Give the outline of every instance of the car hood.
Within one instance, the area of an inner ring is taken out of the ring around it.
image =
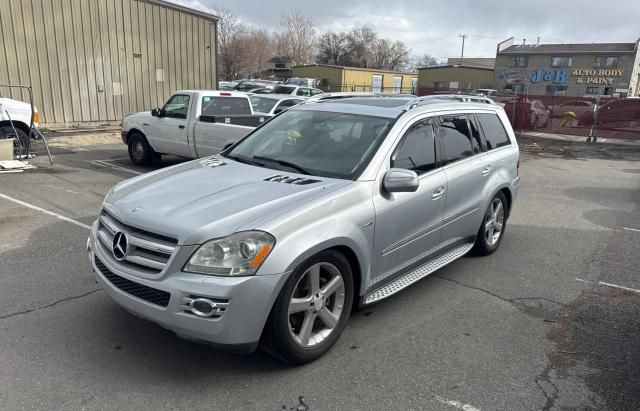
[[[259,229],[260,225],[282,214],[347,185],[353,181],[310,176],[243,164],[218,156],[206,158],[155,171],[123,182],[114,187],[105,200],[104,208],[124,224],[155,233],[177,238],[179,244],[199,244],[209,239],[226,236],[238,231]],[[299,179],[295,185],[290,181],[295,179]]]

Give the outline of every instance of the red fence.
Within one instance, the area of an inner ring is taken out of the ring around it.
[[[491,96],[499,104],[503,106],[515,130],[586,136],[594,135],[600,138],[640,139],[640,98],[613,98],[604,96],[599,98],[535,95],[512,96]],[[431,89],[420,87],[420,95],[448,93],[454,94],[466,93],[470,91]]]

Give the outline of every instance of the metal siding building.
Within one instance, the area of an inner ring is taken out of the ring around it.
[[[320,79],[319,87],[325,91],[335,92],[360,91],[375,91],[374,78],[379,80],[379,91],[388,92],[398,92],[409,93],[416,89],[415,85],[417,81],[417,73],[412,73],[364,68],[317,64],[293,67],[293,77],[302,77]]]
[[[430,90],[444,89],[445,90],[457,89],[464,90],[471,90],[481,88],[493,88],[494,78],[494,70],[491,68],[484,68],[472,66],[458,65],[450,65],[446,66],[427,67],[418,69],[419,75],[419,88],[426,93]]]
[[[118,121],[126,114],[161,106],[174,90],[194,88],[211,89],[216,88],[216,17],[160,0],[0,0],[0,83],[29,85],[33,87],[34,101],[40,112],[41,123],[47,126],[63,127],[81,124],[97,124]],[[28,100],[27,93],[0,87],[0,95],[20,100]]]

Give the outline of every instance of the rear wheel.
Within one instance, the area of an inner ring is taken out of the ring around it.
[[[267,351],[288,362],[296,364],[308,363],[318,358],[328,351],[337,340],[346,326],[353,303],[353,282],[352,273],[348,262],[342,254],[332,249],[320,253],[301,264],[289,278],[274,305],[267,328]]]
[[[503,193],[499,192],[492,199],[484,215],[482,224],[478,231],[473,249],[473,252],[478,255],[488,255],[497,250],[502,240],[506,226],[507,220],[507,204],[506,199]]]
[[[137,165],[146,165],[150,164],[157,155],[148,143],[145,136],[139,132],[135,132],[128,138],[128,150],[129,156],[132,162]]]

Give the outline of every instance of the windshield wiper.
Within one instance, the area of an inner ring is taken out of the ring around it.
[[[240,155],[226,155],[226,157],[239,162],[251,165],[256,165],[264,168],[264,164],[257,161],[255,161],[251,158],[246,156]]]
[[[253,158],[254,159],[273,162],[283,166],[288,167],[294,169],[300,173],[306,175],[310,175],[311,173],[309,171],[302,167],[294,163],[289,162],[285,160],[275,159],[267,157],[261,156],[252,156]]]

